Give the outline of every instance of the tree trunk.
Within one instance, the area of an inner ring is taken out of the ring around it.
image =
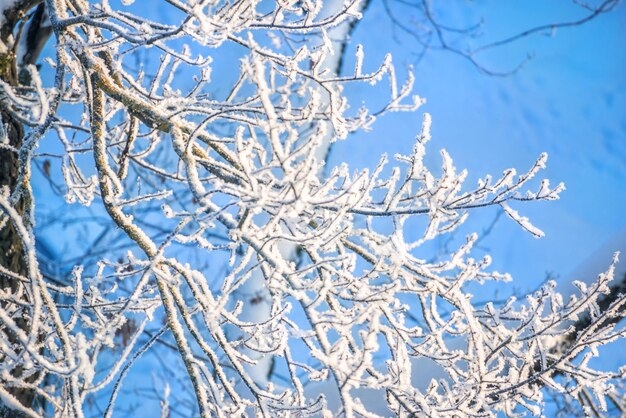
[[[21,241],[12,223],[8,221],[0,231],[0,264],[7,269],[22,276],[26,276],[27,270]],[[15,189],[19,168],[19,162],[15,153],[4,148],[0,148],[0,187],[7,188],[11,191]],[[2,108],[0,114],[9,145],[18,149],[22,144],[24,130],[20,123],[13,118]],[[34,398],[34,391],[26,389],[6,388],[19,402],[26,406],[32,405]],[[20,292],[19,282],[6,276],[0,275],[0,288],[4,291],[8,290],[13,294]],[[11,84],[16,84],[15,72],[6,69],[14,63],[7,65],[7,61],[2,61],[7,66],[2,68],[2,80]],[[13,344],[18,343],[14,334],[6,329],[0,328],[0,332],[5,333],[9,341]],[[17,416],[14,411],[8,411],[0,405],[0,416]],[[22,201],[14,206],[18,213],[23,214],[24,205]],[[20,319],[18,323],[23,330],[29,326],[25,319]],[[17,374],[21,374],[21,370],[13,370]],[[5,302],[1,302],[4,308]]]
[[[11,41],[15,34],[17,26],[31,8],[37,6],[32,20],[22,28],[22,35],[27,37],[25,56],[27,64],[34,63],[50,33],[49,29],[39,32],[39,26],[45,16],[42,1],[25,0],[17,1],[4,12],[4,19],[0,32],[0,41],[5,47],[0,55],[0,79],[10,85],[15,86],[20,82],[16,49]],[[21,240],[16,230],[11,222],[2,223],[0,218],[0,265],[12,272],[27,277],[27,267]],[[16,188],[19,172],[19,164],[18,155],[10,149],[0,147],[0,189],[7,189],[11,192]],[[3,140],[14,149],[20,149],[24,138],[24,128],[19,120],[13,117],[0,100],[0,113],[2,126]],[[26,301],[24,290],[19,281],[0,274],[0,289]],[[7,391],[17,399],[24,406],[31,407],[35,401],[35,392],[31,389],[4,387]],[[0,331],[19,353],[20,347],[15,335],[0,323]],[[21,417],[26,415],[2,405],[0,400],[0,417]],[[15,320],[19,327],[29,333],[29,315],[16,315]],[[14,208],[22,216],[24,212],[24,202],[21,200],[14,204]],[[18,377],[25,371],[21,368],[16,368],[11,371],[13,376]],[[8,302],[2,300],[2,308],[8,308]],[[31,47],[37,38],[37,48],[32,51]],[[35,380],[37,375],[33,375],[29,380]],[[0,354],[0,364],[3,359]]]

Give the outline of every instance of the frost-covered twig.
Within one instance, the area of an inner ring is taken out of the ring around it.
[[[624,296],[599,310],[598,298],[607,292],[611,271],[566,303],[550,283],[524,300],[511,299],[501,306],[477,304],[467,289],[489,280],[511,281],[509,275],[490,270],[491,258],[475,259],[472,251],[479,237],[472,233],[448,255],[427,262],[417,256],[431,239],[459,229],[474,210],[495,205],[536,238],[543,233],[518,212],[528,202],[557,199],[565,187],[534,179],[547,162],[544,154],[521,176],[511,168],[495,179],[485,175],[475,187],[466,185],[467,171],[458,171],[444,149],[440,174],[424,162],[431,122],[427,114],[411,155],[397,155],[392,166],[385,155],[372,170],[351,171],[346,165],[331,168],[322,176],[323,152],[331,141],[348,139],[350,132],[366,129],[387,111],[413,111],[423,102],[412,94],[412,74],[402,83],[389,57],[373,72],[364,71],[365,50],[358,48],[355,69],[339,76],[330,68],[337,50],[330,36],[359,13],[359,2],[348,1],[327,9],[323,2],[164,2],[177,12],[160,20],[140,14],[142,10],[76,0],[46,0],[46,7],[57,41],[55,86],[46,87],[33,72],[33,87],[3,85],[2,111],[29,128],[24,146],[2,148],[21,155],[17,185],[0,199],[4,215],[1,228],[16,227],[25,254],[26,273],[3,265],[0,275],[16,285],[0,292],[0,343],[2,396],[11,404],[15,388],[35,388],[46,401],[45,414],[79,416],[94,402],[110,417],[118,410],[131,367],[158,349],[155,341],[176,352],[182,383],[168,382],[160,411],[175,410],[179,392],[191,399],[189,413],[205,416],[376,416],[364,388],[385,403],[386,412],[400,416],[491,416],[541,411],[546,386],[589,409],[592,392],[596,411],[609,409],[602,393],[615,394],[624,372],[595,370],[588,361],[601,346],[624,336],[615,324],[623,314]],[[58,176],[64,179],[67,204],[92,208],[104,227],[94,245],[124,244],[98,252],[90,248],[62,282],[51,286],[38,269],[31,216],[14,207],[30,188],[29,168],[35,148],[47,132],[50,141],[57,140]],[[352,111],[342,88],[347,83],[376,83],[389,80],[388,101],[379,111]],[[230,74],[211,75],[225,49],[235,57]],[[569,326],[583,314],[591,320],[575,333]],[[437,370],[415,378],[424,360]],[[567,347],[557,335],[571,336]],[[147,67],[135,65],[139,56]]]

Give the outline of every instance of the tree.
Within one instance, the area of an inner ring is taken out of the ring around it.
[[[139,7],[72,0],[12,1],[3,5],[2,55],[2,250],[0,306],[0,353],[2,360],[0,396],[6,408],[26,416],[84,416],[92,407],[98,415],[112,416],[129,372],[158,343],[176,351],[184,382],[168,382],[160,395],[164,415],[169,414],[172,388],[193,393],[187,415],[216,416],[331,416],[330,396],[338,396],[337,412],[346,416],[373,416],[372,407],[363,391],[384,400],[386,411],[401,416],[490,416],[540,412],[549,390],[591,415],[624,408],[623,371],[600,371],[589,364],[599,347],[624,336],[616,324],[623,315],[626,298],[616,294],[600,305],[600,297],[610,293],[613,265],[591,285],[579,284],[579,294],[565,301],[549,283],[523,300],[474,304],[467,285],[511,278],[489,270],[490,258],[473,259],[474,234],[444,259],[422,261],[418,253],[427,241],[458,228],[473,210],[496,205],[531,235],[543,234],[513,207],[531,201],[557,199],[564,186],[533,180],[548,159],[544,154],[521,176],[511,168],[495,179],[485,176],[476,187],[465,186],[466,171],[457,171],[445,150],[439,172],[423,164],[432,121],[426,113],[411,155],[397,155],[393,165],[385,155],[373,169],[353,172],[346,166],[332,167],[322,176],[324,144],[369,127],[382,113],[417,110],[422,100],[412,95],[412,75],[400,84],[390,56],[375,70],[365,70],[363,48],[358,48],[350,76],[337,75],[332,35],[359,16],[362,5],[356,0],[325,7],[322,2],[298,1],[284,3],[167,1],[168,15],[158,21]],[[48,273],[37,257],[35,222],[37,210],[30,185],[35,149],[43,139],[51,143],[41,166],[53,189],[63,193],[67,223],[74,217],[88,249],[65,247],[81,254],[69,274]],[[351,110],[343,93],[344,85],[389,82],[389,99],[382,108]],[[47,61],[56,73],[51,81],[35,65],[49,26],[54,33],[55,58]],[[427,362],[434,370],[427,386],[421,388],[411,370]],[[314,394],[310,382],[322,382],[322,395]],[[283,381],[268,377],[270,364]]]

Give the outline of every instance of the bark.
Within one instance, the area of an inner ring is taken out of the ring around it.
[[[0,31],[0,40],[8,47],[6,52],[0,54],[0,79],[9,85],[16,86],[19,82],[19,74],[16,49],[10,40],[20,29],[20,24],[27,16],[27,12],[41,1],[17,1],[12,8],[4,11],[4,23]],[[22,243],[14,227],[9,221],[0,230],[0,264],[7,269],[22,276],[27,276],[27,267]],[[18,155],[14,152],[5,148],[0,148],[0,188],[8,188],[11,192],[15,189],[19,173],[19,164]],[[24,128],[20,122],[10,114],[0,99],[0,110],[1,122],[7,136],[8,144],[15,149],[20,149],[24,136]],[[36,8],[39,16],[33,25],[22,25],[30,31],[30,36],[38,40],[38,49],[25,51],[28,55],[28,63],[35,62],[50,32],[43,31],[37,36],[39,26],[42,22],[41,15],[43,11],[43,3]],[[5,387],[22,405],[31,407],[37,399],[32,389]],[[0,275],[0,289],[11,292],[16,295],[23,293],[20,283],[14,279]],[[0,404],[0,417],[20,417],[25,415],[19,412],[11,410]],[[0,323],[0,332],[6,334],[8,339],[17,348],[17,338]],[[21,318],[15,318],[18,325],[28,332],[29,323],[25,314]],[[13,206],[21,216],[24,212],[24,203],[21,199]],[[24,370],[17,368],[12,371],[13,375],[17,377],[21,375]],[[33,375],[30,380],[34,380],[37,375]],[[0,363],[3,358],[0,354]]]
[[[12,224],[8,222],[0,231],[0,265],[15,273],[25,276],[27,272],[21,240]],[[19,165],[16,154],[0,147],[0,187],[8,187],[11,191],[15,188]],[[23,127],[6,112],[3,108],[0,112],[5,131],[10,145],[16,148],[20,147],[23,136]],[[34,393],[27,389],[7,388],[12,395],[24,405],[31,405],[34,400]],[[20,291],[19,284],[16,280],[0,275],[0,288],[5,292],[8,288],[13,295]],[[16,337],[6,329],[2,329],[2,324],[0,324],[0,332],[7,333],[8,338],[13,344],[17,343]],[[16,206],[18,213],[23,214],[24,206],[21,200]],[[28,325],[27,321],[23,319],[18,322],[22,329],[26,329]],[[0,416],[12,416],[5,412],[4,408],[0,405]],[[4,73],[2,79],[6,82],[14,81],[7,77]],[[15,374],[21,374],[22,370],[15,370]]]

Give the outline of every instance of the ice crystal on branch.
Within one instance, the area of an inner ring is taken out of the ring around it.
[[[519,212],[527,202],[557,199],[564,186],[532,182],[548,159],[544,154],[521,176],[512,169],[495,178],[486,175],[474,188],[466,184],[467,171],[456,169],[451,156],[442,149],[440,171],[424,162],[432,118],[426,114],[411,155],[383,156],[376,168],[353,172],[345,165],[323,171],[322,151],[331,142],[368,127],[387,111],[415,111],[423,101],[412,92],[414,78],[409,72],[403,85],[389,56],[372,72],[363,47],[357,48],[355,67],[339,76],[328,67],[337,52],[330,35],[360,14],[360,2],[285,1],[275,2],[167,1],[168,18],[157,21],[127,0],[118,9],[107,1],[47,0],[44,4],[56,37],[53,84],[46,86],[35,67],[29,66],[30,86],[0,84],[3,111],[28,128],[20,147],[5,146],[19,156],[19,177],[13,190],[2,189],[2,227],[16,230],[28,268],[23,274],[2,266],[0,274],[17,285],[0,290],[1,400],[8,406],[30,416],[83,416],[94,402],[108,416],[115,415],[131,369],[151,350],[173,350],[178,356],[172,370],[183,379],[163,385],[162,413],[175,409],[174,396],[190,390],[191,412],[204,416],[373,416],[370,391],[396,416],[491,416],[541,412],[547,387],[572,400],[595,396],[594,409],[607,410],[607,400],[623,406],[617,386],[623,373],[598,371],[589,364],[599,347],[624,335],[616,323],[623,314],[624,297],[600,310],[598,298],[607,292],[616,258],[609,271],[565,303],[551,282],[524,300],[478,306],[467,290],[468,283],[511,279],[489,269],[491,258],[473,259],[474,234],[444,259],[424,261],[415,254],[427,241],[457,229],[477,209],[499,205],[511,219],[536,237],[544,234]],[[68,274],[53,278],[43,272],[36,257],[30,171],[36,146],[43,137],[57,144],[58,180],[70,211],[90,204],[106,228]],[[354,111],[343,92],[346,83],[378,83],[389,82],[388,101],[382,108]],[[32,389],[43,402],[23,406],[13,394],[20,388]],[[437,370],[429,377],[415,371],[420,361],[429,361]],[[113,235],[123,246],[102,249],[100,241]],[[425,219],[424,229],[416,235],[413,219]],[[586,314],[589,322],[581,329],[575,322]]]

